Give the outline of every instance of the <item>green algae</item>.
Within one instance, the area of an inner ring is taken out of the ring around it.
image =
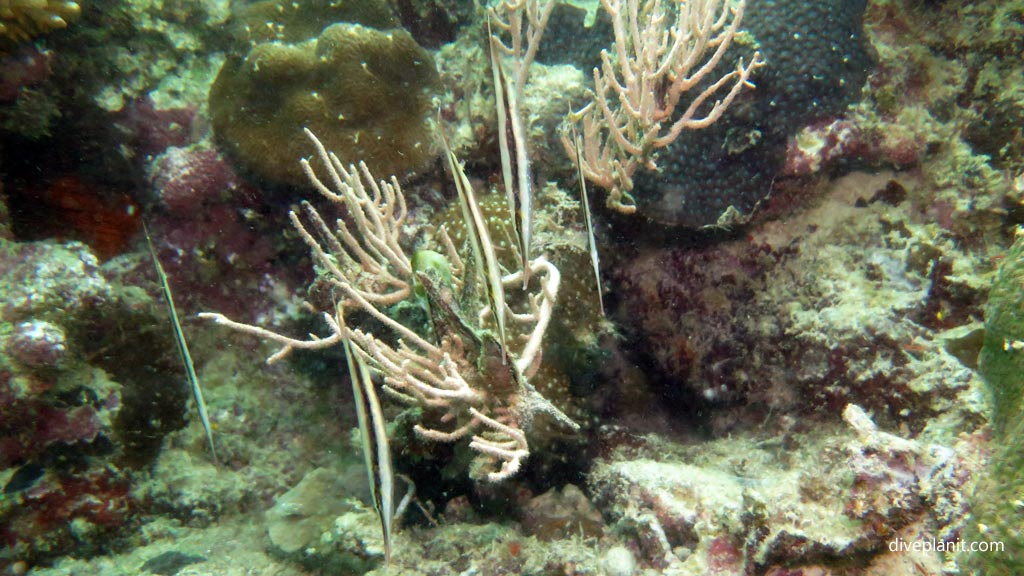
[[[1024,574],[1024,532],[1019,528],[1024,520],[1024,453],[1021,449],[1021,442],[1024,438],[1024,421],[1021,417],[1024,410],[1024,371],[1024,235],[1020,235],[1009,251],[993,284],[986,313],[985,343],[981,353],[980,366],[992,396],[993,453],[986,476],[980,480],[973,498],[973,519],[965,541],[971,543],[993,542],[1003,545],[1002,552],[978,552],[969,557],[968,564],[974,573],[995,574]]]

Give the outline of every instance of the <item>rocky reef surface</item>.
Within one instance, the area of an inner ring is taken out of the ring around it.
[[[302,300],[321,298],[305,247],[290,229],[286,211],[313,192],[256,155],[246,162],[227,126],[263,123],[240,98],[260,92],[230,75],[258,73],[255,54],[296,57],[276,70],[328,86],[339,79],[316,67],[312,38],[347,33],[401,43],[403,58],[431,69],[393,80],[367,106],[402,96],[410,149],[394,162],[410,199],[410,238],[459,220],[449,176],[436,160],[432,130],[443,126],[475,185],[488,190],[501,178],[483,14],[466,1],[255,3],[243,9],[217,1],[150,2],[99,0],[43,8],[66,14],[64,24],[32,28],[31,43],[8,31],[0,51],[0,573],[7,575],[160,574],[610,574],[929,575],[1020,571],[1019,407],[1021,240],[1011,249],[1024,218],[1021,52],[1024,3],[992,0],[968,3],[873,0],[852,3],[836,25],[853,26],[854,78],[826,98],[794,77],[775,78],[824,107],[776,131],[767,193],[746,222],[699,232],[663,225],[665,218],[595,211],[608,316],[599,316],[573,170],[556,137],[565,112],[585,99],[589,75],[571,53],[573,35],[553,35],[523,94],[538,190],[538,243],[557,255],[564,282],[538,381],[548,397],[582,425],[579,434],[544,429],[520,475],[499,484],[470,480],[464,472],[473,455],[465,445],[422,442],[412,430],[422,414],[385,400],[401,498],[412,485],[415,495],[398,521],[389,568],[364,469],[344,361],[339,353],[300,353],[267,367],[271,344],[200,322],[194,314],[212,310],[290,334],[324,333]],[[165,268],[204,391],[219,460],[213,462],[187,384],[155,272],[140,231],[145,220]],[[795,19],[833,3],[751,1],[750,19],[767,6],[789,5]],[[288,137],[288,148],[260,135],[267,155],[308,156],[313,152]],[[589,3],[580,11],[559,8],[550,32],[564,29]],[[683,151],[672,169],[682,174],[701,157]],[[292,97],[310,115],[318,87]],[[972,552],[963,545],[998,543],[1003,551]],[[0,0],[0,8],[26,11],[29,4]],[[503,196],[482,202],[500,214]],[[513,237],[499,217],[491,230]],[[500,257],[515,261],[509,242]]]

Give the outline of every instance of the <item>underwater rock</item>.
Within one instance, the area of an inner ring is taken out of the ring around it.
[[[48,367],[56,368],[61,361],[66,357],[67,348],[66,343],[66,335],[61,327],[46,321],[29,321],[18,324],[7,343],[7,351],[15,362],[19,363],[31,369],[44,369]]]
[[[44,563],[66,554],[87,557],[107,552],[125,533],[135,515],[135,501],[130,492],[131,482],[128,475],[112,468],[97,467],[84,470],[49,472],[31,487],[19,492],[4,494],[0,501],[0,538],[5,545],[0,551],[0,569],[14,562]]]
[[[32,243],[18,243],[4,240],[0,244],[0,274],[3,278],[4,297],[0,306],[0,317],[5,322],[47,321],[59,326],[67,326],[69,322],[112,299],[114,290],[101,272],[99,259],[85,246],[77,242],[61,245],[46,242]]]
[[[319,468],[308,473],[301,482],[279,498],[273,508],[267,512],[268,532],[277,552],[308,567],[336,574],[364,574],[384,560],[383,540],[377,514],[346,493],[346,488],[338,471]]]
[[[660,369],[663,389],[677,410],[705,411],[705,423],[716,433],[765,425],[799,426],[833,416],[843,405],[853,402],[873,411],[882,425],[903,424],[920,431],[934,415],[953,410],[965,423],[983,420],[977,394],[981,383],[972,370],[942,348],[937,333],[979,320],[982,293],[970,279],[973,264],[951,237],[936,237],[932,228],[915,222],[912,203],[865,202],[889,186],[890,177],[854,175],[838,180],[818,205],[786,220],[767,223],[741,238],[709,245],[644,248],[612,270],[621,307],[616,317],[625,329],[640,337],[642,353]],[[903,179],[905,189],[918,188],[912,179]],[[948,272],[955,262],[957,275]]]
[[[736,478],[726,474],[681,463],[631,458],[623,461],[599,461],[589,476],[588,482],[598,504],[615,522],[614,529],[625,530],[635,535],[644,560],[659,568],[665,568],[679,562],[680,558],[697,551],[701,544],[706,547],[728,531],[728,526],[741,526],[744,509],[743,488]],[[697,553],[703,555],[706,550]]]
[[[599,538],[603,532],[603,522],[600,513],[579,488],[571,484],[567,484],[560,490],[553,488],[547,492],[531,499],[523,506],[523,527],[526,534],[545,540],[554,540],[562,538],[566,533],[579,534],[585,537]]]
[[[66,33],[48,39],[49,46],[57,52],[60,64],[54,70],[60,86],[75,85],[75,98],[61,94],[62,128],[69,122],[75,129],[92,129],[98,133],[87,133],[88,140],[116,139],[122,134],[106,132],[112,124],[108,115],[122,110],[134,101],[151,97],[159,109],[176,109],[198,105],[223,58],[222,54],[227,38],[224,30],[230,14],[230,2],[223,0],[181,0],[170,2],[113,0],[93,5],[85,17]]]
[[[32,66],[5,58],[0,68],[18,78],[0,79],[0,91],[10,95],[10,89],[21,84],[15,100],[0,102],[0,132],[3,140],[19,150],[4,167],[18,185],[38,187],[38,182],[68,172],[103,183],[106,188],[132,190],[138,184],[138,162],[163,148],[153,149],[162,138],[189,137],[187,123],[169,126],[167,117],[190,107],[192,117],[223,59],[224,32],[221,28],[228,15],[228,0],[185,0],[170,2],[114,0],[86,6],[85,17],[71,24],[68,30],[36,40],[36,51],[45,56],[47,70],[38,56]],[[143,100],[155,102],[155,110],[132,111]],[[17,4],[45,7],[48,2],[12,0]],[[24,192],[11,185],[12,196]],[[143,118],[149,112],[151,125]],[[26,46],[21,53],[34,51]]]
[[[945,3],[939,11],[929,6],[905,8],[898,3],[884,3],[890,12],[886,15],[891,27],[902,26],[906,29],[930,28],[926,43],[930,51],[948,54],[953,51],[963,68],[951,79],[963,82],[964,97],[956,103],[965,110],[963,138],[977,153],[987,156],[994,168],[1018,173],[1024,165],[1024,109],[1021,99],[1021,73],[1017,56],[1024,48],[1021,39],[1021,3],[989,0],[964,3]],[[907,64],[916,68],[916,78],[930,78],[938,72],[932,67],[923,67],[912,61]]]
[[[107,549],[133,517],[138,504],[125,468],[144,465],[154,459],[166,434],[183,426],[187,391],[169,330],[152,330],[167,324],[164,306],[119,275],[113,264],[101,267],[95,256],[81,244],[19,243],[0,241],[0,283],[4,290],[0,312],[0,475],[10,493],[0,500],[0,539],[9,545],[0,554],[0,564],[13,560],[42,561],[74,550],[77,555],[91,555]],[[7,482],[27,467],[40,470],[40,478],[31,484]]]
[[[325,28],[318,37],[296,43],[264,42],[255,45],[244,58],[228,58],[210,91],[209,106],[215,135],[244,167],[271,181],[305,186],[308,182],[297,159],[310,155],[309,145],[301,130],[307,128],[320,136],[327,148],[335,151],[343,164],[365,161],[376,174],[401,176],[424,167],[434,156],[428,121],[432,94],[438,77],[430,54],[416,44],[408,32],[400,29],[379,30],[358,24],[338,23]]]
[[[329,531],[337,517],[351,510],[351,506],[345,504],[345,487],[341,484],[338,472],[322,468],[317,468],[308,473],[296,486],[278,498],[273,508],[267,511],[267,528],[271,542],[281,551],[287,554],[295,553],[318,542],[322,533]]]
[[[606,551],[601,560],[601,566],[604,570],[607,576],[631,576],[636,573],[637,563],[632,552],[624,546],[614,546]]]
[[[170,147],[152,160],[147,168],[148,196],[155,207],[147,217],[150,234],[159,257],[172,283],[176,302],[180,310],[195,311],[212,308],[251,318],[267,312],[254,304],[260,301],[271,307],[279,303],[268,302],[266,295],[276,289],[303,285],[308,281],[306,272],[302,266],[285,266],[271,275],[274,262],[294,259],[300,252],[293,246],[282,245],[279,231],[288,225],[281,211],[267,207],[275,201],[261,195],[257,187],[237,173],[231,162],[209,145],[197,144],[186,147]]]
[[[172,448],[161,451],[151,468],[152,475],[133,487],[133,495],[139,499],[139,508],[146,513],[174,518],[183,525],[194,527],[207,527],[226,515],[243,509],[257,500],[257,487],[252,483],[247,483],[236,470],[226,466],[216,467],[205,454],[196,455],[179,448]]]
[[[822,124],[809,125],[789,140],[784,166],[779,175],[786,177],[805,177],[825,172],[838,165],[850,165],[885,166],[899,170],[906,169],[919,164],[926,155],[928,143],[921,133],[915,133],[894,123],[870,122],[860,118],[842,118]]]
[[[652,435],[628,447],[623,446],[598,461],[587,480],[596,502],[613,522],[612,532],[626,535],[631,548],[641,551],[640,561],[672,573],[787,574],[782,567],[822,565],[833,570],[851,561],[884,563],[891,551],[889,543],[899,535],[948,541],[957,537],[969,513],[963,497],[979,467],[977,443],[959,439],[953,447],[910,440],[880,431],[861,408],[850,405],[844,413],[849,429],[824,428],[791,438],[789,445],[735,438],[684,446]],[[942,554],[932,549],[926,562],[942,564]]]

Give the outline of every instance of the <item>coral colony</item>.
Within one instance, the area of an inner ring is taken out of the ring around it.
[[[1024,232],[1024,93],[1020,47],[1024,0],[350,0],[86,0],[0,0],[0,576],[95,574],[573,574],[705,576],[917,576],[1024,574]]]
[[[529,260],[533,182],[518,103],[554,2],[525,1],[501,4],[502,15],[492,11],[493,21],[511,36],[511,48],[493,35],[492,50],[504,178],[511,213],[516,215],[522,266],[518,272],[502,275],[470,182],[446,142],[445,147],[470,234],[473,268],[467,268],[444,227],[437,231],[433,253],[442,269],[417,270],[403,247],[403,227],[409,211],[398,180],[377,182],[365,164],[347,166],[307,129],[321,164],[328,166],[326,186],[305,158],[301,164],[312,185],[327,199],[342,206],[354,225],[338,219],[333,229],[309,203],[303,203],[308,225],[293,211],[289,217],[339,298],[336,311],[324,313],[332,335],[301,341],[210,313],[201,315],[226,326],[276,341],[284,346],[268,360],[279,361],[295,349],[319,349],[344,342],[384,380],[384,390],[398,400],[439,411],[440,426],[418,424],[415,429],[421,438],[448,443],[470,436],[470,448],[480,454],[473,474],[498,482],[517,474],[530,453],[526,435],[540,412],[573,429],[579,426],[542,396],[527,380],[539,367],[544,336],[554,310],[560,279],[560,271],[543,256]],[[586,111],[573,115],[583,119],[583,148],[579,151],[568,138],[564,142],[570,157],[584,161],[578,170],[609,191],[609,205],[631,213],[631,176],[639,166],[656,171],[654,154],[677,138],[684,129],[704,128],[719,119],[762,62],[758,54],[704,88],[698,88],[715,70],[739,29],[745,3],[698,2],[677,11],[674,20],[658,0],[639,12],[637,0],[605,4],[614,24],[617,67],[605,52],[603,72],[595,69],[595,100]],[[417,288],[425,293],[433,334],[421,335],[380,310],[412,298]],[[355,309],[378,321],[399,338],[397,344],[347,324]],[[458,311],[459,291],[479,282],[486,296],[477,313]],[[516,312],[505,292],[515,287],[524,290],[527,309]],[[511,88],[505,84],[501,52],[513,62]],[[688,92],[699,89],[676,120],[675,107]],[[728,89],[705,113],[700,111],[724,86]],[[479,326],[466,325],[466,313],[478,317]],[[526,338],[521,349],[510,348],[510,342]],[[507,336],[508,320],[521,329]],[[251,70],[261,73],[256,57]],[[391,525],[388,511],[382,523]],[[612,91],[618,104],[609,104]],[[665,92],[655,99],[656,88]]]
[[[406,202],[397,180],[375,182],[365,164],[347,166],[307,130],[329,175],[326,186],[305,159],[301,163],[308,177],[325,198],[344,206],[356,229],[340,219],[333,230],[309,203],[303,207],[312,224],[312,233],[294,211],[289,215],[332,285],[340,291],[340,309],[357,308],[384,324],[400,338],[396,346],[342,322],[345,313],[326,313],[332,336],[300,341],[212,314],[202,315],[230,327],[268,338],[284,345],[269,361],[281,360],[293,349],[319,349],[352,340],[359,354],[384,377],[385,389],[398,399],[442,410],[440,421],[451,423],[448,431],[418,425],[417,433],[432,440],[451,441],[472,435],[471,448],[495,462],[485,476],[494,482],[516,475],[529,452],[525,433],[537,412],[544,412],[571,426],[576,425],[540,395],[525,379],[538,368],[544,334],[552,315],[560,277],[557,268],[542,257],[526,262],[519,272],[500,277],[485,226],[475,223],[466,226],[477,233],[472,252],[477,271],[468,271],[443,227],[435,240],[446,275],[442,280],[415,269],[403,246],[402,230],[407,215]],[[606,51],[603,70],[595,70],[595,100],[585,111],[571,115],[583,124],[582,151],[566,137],[564,146],[573,158],[583,157],[582,174],[609,191],[609,204],[630,213],[631,176],[639,166],[656,171],[655,154],[687,129],[703,128],[718,120],[763,62],[758,55],[700,89],[701,83],[713,73],[739,29],[745,3],[697,2],[671,17],[659,0],[639,10],[637,0],[605,4],[615,26],[616,66]],[[554,2],[523,1],[501,4],[503,15],[494,18],[512,37],[512,47],[496,43],[513,63],[513,87],[498,104],[499,134],[513,133],[513,147],[503,139],[503,166],[511,165],[509,148],[515,150],[515,166],[525,168],[528,163],[520,117],[516,107]],[[380,311],[379,306],[393,306],[411,297],[418,283],[426,289],[435,334],[434,343]],[[497,342],[486,332],[454,322],[452,292],[478,280],[485,285],[486,300],[478,315],[481,320],[492,319]],[[510,367],[494,366],[495,374],[472,367],[494,365],[498,355],[503,366],[508,353],[505,332],[506,308],[510,319],[525,328],[526,346],[513,353]],[[529,310],[516,313],[503,291],[534,274],[541,274],[536,293],[527,296]],[[517,174],[514,182],[508,169],[505,178],[516,214],[522,214],[532,187],[528,169]],[[474,194],[457,161],[450,166],[461,196]],[[466,221],[478,218],[475,199],[466,200]],[[677,117],[674,110],[686,94],[690,98],[684,113]],[[667,84],[663,98],[654,98],[655,88]],[[517,228],[528,231],[532,222],[524,219]],[[713,100],[710,109],[702,113],[702,105]],[[725,97],[713,101],[724,86]],[[511,119],[510,129],[504,130],[506,117]]]

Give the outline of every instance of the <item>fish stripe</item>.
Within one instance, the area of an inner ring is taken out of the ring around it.
[[[176,311],[167,276],[158,258],[147,227],[143,221],[143,228],[150,254],[154,263],[161,285],[163,296],[168,308],[174,333],[176,345],[180,356],[185,366],[187,378],[190,384],[204,430],[208,441],[213,461],[217,463],[217,457],[207,410],[202,391]]]

